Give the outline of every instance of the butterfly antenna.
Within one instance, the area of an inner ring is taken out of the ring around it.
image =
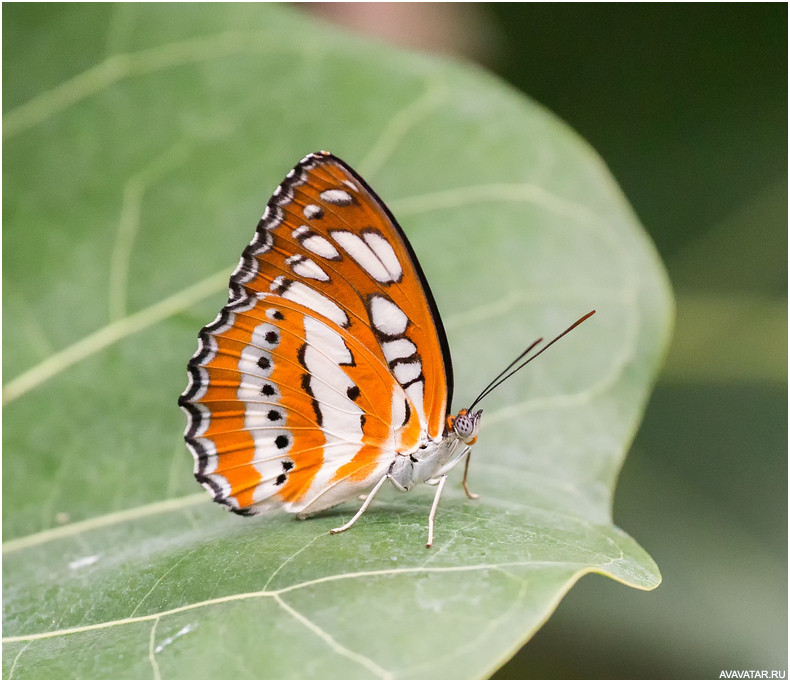
[[[536,358],[556,342],[594,314],[597,310],[592,310],[580,318],[564,331],[557,336],[537,352],[528,358],[514,369],[510,371],[512,367],[544,340],[541,338],[532,343],[493,380],[486,386],[472,403],[468,409],[470,411],[485,397],[529,363]]]
[[[470,411],[482,398],[497,381],[536,346],[544,340],[540,338],[531,344],[523,351],[504,369],[484,388],[473,402],[469,409]]]

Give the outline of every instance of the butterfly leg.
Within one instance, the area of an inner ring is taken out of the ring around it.
[[[340,527],[334,528],[330,530],[330,534],[337,534],[349,529],[367,509],[376,494],[386,481],[391,478],[389,472],[383,476],[366,497],[364,502],[360,508],[350,521]]]
[[[431,547],[433,543],[434,520],[438,506],[439,500],[445,483],[447,478],[446,473],[440,477],[436,483],[437,489],[433,503],[429,514],[428,525],[428,539],[426,545],[427,549]],[[426,482],[430,483],[432,482],[428,481]]]
[[[468,498],[473,499],[479,499],[480,495],[470,492],[467,483],[467,478],[468,472],[471,453],[471,449],[467,452],[464,470],[463,481],[462,480],[463,487]]]

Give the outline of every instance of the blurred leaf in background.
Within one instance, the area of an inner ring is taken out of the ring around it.
[[[603,162],[584,141],[541,107],[482,70],[355,39],[282,6],[251,4],[150,4],[10,5],[4,14],[4,425],[3,664],[5,677],[465,677],[491,674],[544,623],[570,586],[590,571],[641,589],[655,588],[661,576],[649,555],[610,520],[614,486],[668,341],[672,302],[662,264]],[[442,309],[455,356],[458,402],[466,401],[535,336],[559,331],[594,306],[600,313],[490,398],[472,471],[482,503],[468,502],[456,485],[440,507],[435,548],[423,547],[431,490],[385,495],[350,534],[331,538],[326,532],[356,507],[348,505],[301,524],[282,514],[250,520],[225,514],[198,491],[181,435],[185,420],[176,407],[197,332],[225,302],[227,279],[271,191],[301,155],[325,147],[348,159],[380,190],[405,225]]]

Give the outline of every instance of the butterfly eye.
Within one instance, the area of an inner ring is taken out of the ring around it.
[[[482,414],[482,410],[472,413],[462,411],[455,419],[453,423],[453,428],[458,436],[467,444],[476,439],[479,426],[480,418]]]

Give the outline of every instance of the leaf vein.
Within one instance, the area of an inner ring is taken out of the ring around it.
[[[11,668],[8,675],[9,680],[13,679],[16,666],[19,659],[24,652],[32,645],[33,641],[28,641],[20,650],[14,658]]]
[[[187,153],[187,146],[180,140],[141,170],[128,179],[123,188],[120,213],[114,244],[111,252],[108,294],[109,302],[109,319],[114,322],[127,315],[128,282],[131,258],[136,238],[140,228],[140,221],[143,199],[148,187],[184,160]]]
[[[393,675],[379,666],[373,661],[359,653],[352,651],[339,643],[328,633],[288,604],[278,594],[274,594],[274,599],[284,610],[301,623],[322,640],[329,645],[331,649],[340,655],[361,665],[381,679],[392,679]]]
[[[227,31],[216,35],[170,43],[134,52],[112,55],[101,62],[41,93],[12,110],[3,117],[3,138],[7,139],[36,126],[62,111],[129,77],[142,75],[182,65],[207,61],[219,57],[245,53],[256,54],[288,51],[288,45],[273,45],[275,36],[266,31]]]
[[[154,621],[150,632],[149,641],[149,648],[148,655],[153,671],[153,679],[157,680],[161,680],[160,670],[156,658],[156,653],[154,645],[157,626],[160,620],[158,617]]]
[[[544,561],[523,561],[455,566],[432,567],[420,566],[362,571],[330,575],[294,584],[275,590],[263,590],[252,592],[234,594],[184,605],[155,613],[45,632],[3,637],[1,641],[5,643],[40,640],[150,621],[202,608],[249,599],[271,598],[294,591],[336,581],[375,577],[393,576],[420,573],[441,573],[494,570],[509,566],[534,568],[540,566],[580,566],[579,562],[546,560]],[[585,566],[582,571],[586,572],[599,568]]]
[[[135,608],[134,608],[129,617],[133,618],[138,610],[146,600],[153,592],[163,579],[179,566],[187,558],[197,551],[197,549],[193,549],[180,557],[174,564],[159,577],[145,595],[140,600]]]
[[[385,126],[380,135],[360,165],[365,177],[370,178],[377,173],[391,155],[400,141],[423,120],[446,101],[448,91],[444,84],[436,80],[430,80],[427,85],[425,92],[393,115]]]
[[[228,280],[228,268],[223,270],[156,303],[135,313],[113,322],[97,330],[73,344],[54,354],[11,380],[3,389],[3,405],[8,404],[74,364],[127,337],[145,329],[186,309],[203,299],[216,293]]]

